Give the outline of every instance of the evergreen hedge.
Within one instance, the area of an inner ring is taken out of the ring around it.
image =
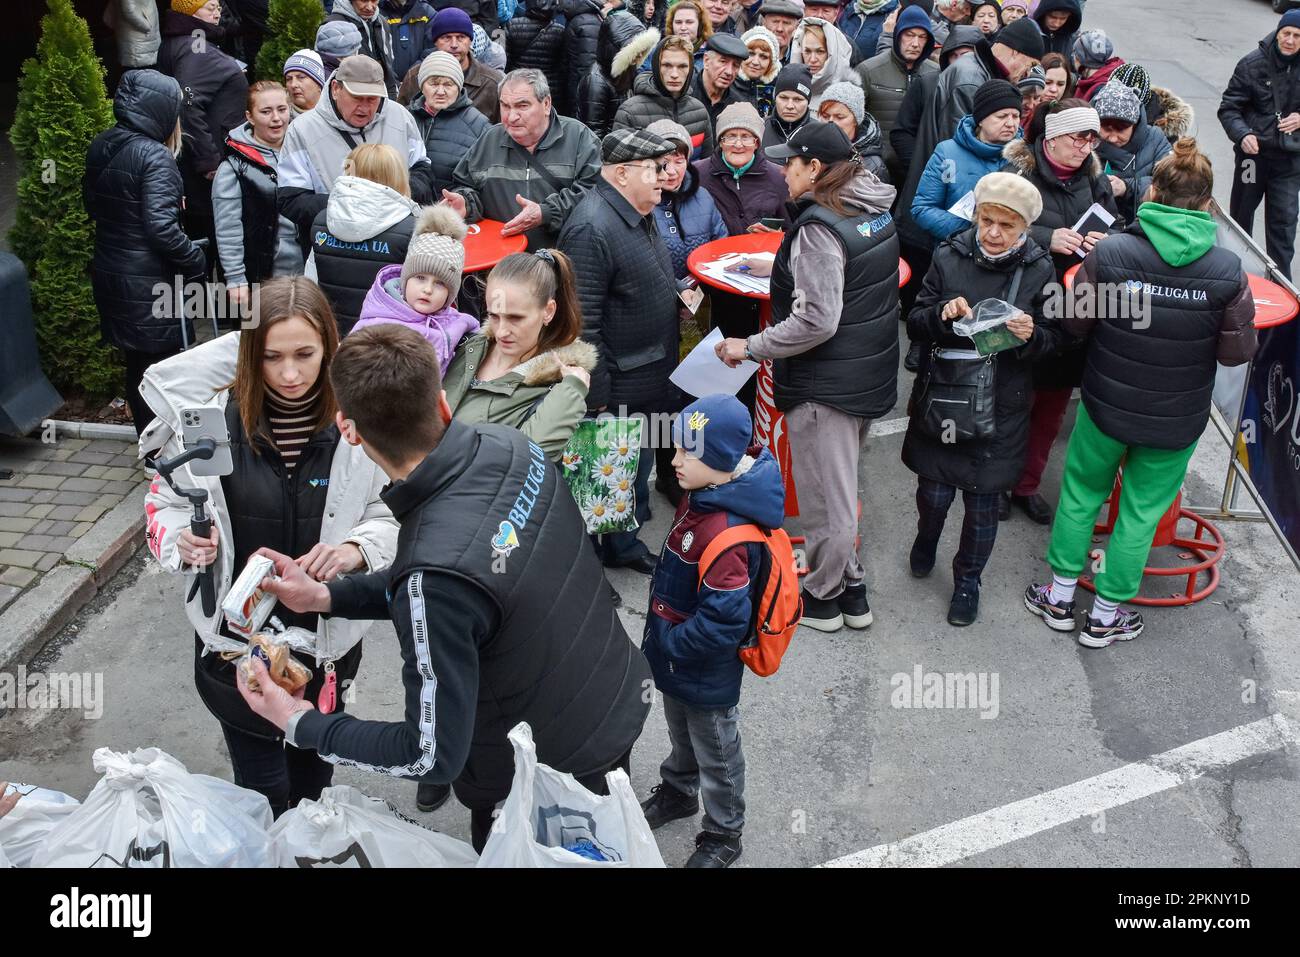
[[[24,62],[20,76],[17,109],[10,136],[19,161],[18,199],[15,223],[8,240],[27,268],[42,364],[50,380],[61,390],[79,390],[98,400],[120,394],[123,372],[115,352],[100,341],[99,322],[88,273],[94,246],[94,230],[83,206],[82,185],[88,148],[97,135],[114,124],[113,109],[106,93],[104,68],[95,55],[87,23],[74,13],[71,0],[48,0],[49,13],[43,18],[36,56]]]
[[[323,7],[319,0],[270,0],[266,34],[255,64],[255,74],[258,79],[268,79],[282,82],[284,64],[289,56],[301,49],[313,49],[317,30],[324,18]]]

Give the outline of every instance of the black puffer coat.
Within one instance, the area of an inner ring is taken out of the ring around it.
[[[182,342],[178,315],[167,298],[167,309],[155,310],[157,284],[174,287],[178,277],[182,282],[201,281],[205,263],[203,252],[188,239],[181,226],[182,180],[176,162],[162,142],[173,132],[181,107],[181,91],[175,80],[152,70],[136,70],[125,73],[116,91],[114,108],[117,124],[94,139],[88,151],[83,189],[84,205],[95,226],[95,249],[91,267],[92,286],[104,340],[120,348],[155,353],[177,349]]]
[[[1062,335],[1055,321],[1044,318],[1045,286],[1054,277],[1050,253],[1027,236],[1022,254],[1013,261],[991,262],[977,253],[976,228],[971,228],[940,243],[907,320],[909,337],[925,349],[924,363],[914,382],[909,408],[919,413],[932,348],[971,350],[973,341],[952,332],[952,324],[940,318],[945,304],[960,295],[973,305],[986,298],[1007,299],[1017,263],[1024,268],[1013,304],[1034,318],[1034,333],[1025,345],[995,354],[995,434],[988,440],[945,443],[918,430],[919,414],[913,414],[902,448],[903,463],[919,476],[977,493],[1011,490],[1021,473],[1027,445],[1032,392],[1031,361],[1054,351]]]
[[[565,29],[560,0],[526,0],[525,11],[511,19],[505,26],[505,42],[508,71],[524,68],[540,69],[546,77],[552,93],[553,105],[561,115],[569,115],[566,99],[564,51]]]
[[[563,11],[567,18],[563,42],[564,102],[570,116],[577,116],[579,103],[579,85],[597,59],[597,49],[601,26],[604,20],[601,13],[602,5],[596,0],[561,0]]]
[[[1032,146],[1017,138],[1004,147],[1004,155],[1008,161],[1006,169],[1030,180],[1038,189],[1043,201],[1043,211],[1029,230],[1031,237],[1043,248],[1050,249],[1052,234],[1058,227],[1072,228],[1091,205],[1098,203],[1117,217],[1109,232],[1116,233],[1123,229],[1123,221],[1118,218],[1118,207],[1107,176],[1103,175],[1101,163],[1094,154],[1087,159],[1068,183],[1062,183],[1044,159],[1042,139]],[[1035,386],[1041,389],[1059,389],[1081,385],[1083,372],[1084,352],[1082,344],[1067,342],[1059,356],[1037,363],[1034,374]],[[1056,281],[1060,282],[1068,269],[1082,262],[1078,255],[1052,253]]]
[[[642,130],[659,119],[669,119],[683,126],[691,136],[694,156],[707,157],[713,153],[714,143],[709,115],[705,105],[689,92],[694,78],[694,65],[693,61],[683,91],[675,97],[666,90],[660,77],[659,60],[662,48],[661,43],[652,55],[651,69],[647,72],[640,72],[633,81],[633,94],[623,101],[615,115],[614,128],[629,127]]]
[[[588,409],[625,407],[634,412],[674,411],[679,393],[667,378],[678,363],[679,330],[676,285],[671,259],[650,215],[640,216],[612,185],[600,178],[569,215],[559,236],[558,247],[572,259],[583,319],[583,338],[597,347],[601,358],[591,375]]]
[[[1277,46],[1275,31],[1260,41],[1257,49],[1250,52],[1238,62],[1223,94],[1218,111],[1219,120],[1229,139],[1236,145],[1247,135],[1255,134],[1262,151],[1280,154],[1277,114],[1287,115],[1300,109],[1300,69],[1296,68],[1300,56],[1288,58],[1282,56]]]
[[[858,127],[856,137],[852,144],[861,159],[863,167],[885,183],[891,183],[891,176],[885,160],[885,145],[880,123],[869,113],[865,113],[863,121]]]
[[[603,137],[613,130],[616,113],[631,87],[638,60],[643,58],[658,35],[648,32],[641,22],[625,11],[615,11],[601,24],[596,59],[579,85],[575,115],[599,137]]]
[[[225,157],[224,143],[228,132],[244,123],[248,89],[247,80],[237,61],[218,48],[217,43],[223,35],[212,24],[167,9],[163,14],[160,27],[163,38],[159,53],[159,70],[171,76],[179,83],[184,95],[184,106],[181,116],[185,142],[181,163],[200,176],[215,171]]]
[[[452,186],[452,172],[458,163],[491,124],[472,104],[463,89],[454,104],[431,116],[424,107],[425,100],[422,93],[417,95],[409,107],[424,141],[432,172],[434,197],[441,198],[441,191]]]

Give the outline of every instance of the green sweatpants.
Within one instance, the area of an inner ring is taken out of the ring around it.
[[[1123,485],[1117,519],[1094,581],[1098,595],[1112,602],[1127,601],[1137,595],[1156,527],[1178,494],[1196,443],[1178,451],[1126,445],[1104,434],[1092,420],[1081,402],[1067,452],[1059,503],[1055,515],[1047,558],[1054,572],[1063,577],[1078,577],[1088,561],[1095,522],[1101,507],[1111,493],[1117,470],[1123,464]]]

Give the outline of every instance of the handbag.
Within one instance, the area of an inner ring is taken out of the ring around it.
[[[944,349],[934,346],[914,414],[920,432],[947,445],[990,438],[996,433],[996,353],[984,357],[974,350]],[[1023,273],[1022,264],[1014,272],[1005,300],[1014,303]]]

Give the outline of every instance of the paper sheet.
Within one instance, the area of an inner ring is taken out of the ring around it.
[[[968,221],[973,221],[975,206],[975,199],[973,190],[971,190],[950,207],[947,211],[951,214],[959,217]]]
[[[740,273],[727,272],[726,267],[744,259],[755,261],[774,261],[774,254],[758,252],[748,254],[734,253],[725,255],[717,259],[699,266],[700,270],[711,278],[739,291],[754,294],[769,295],[769,279]]]
[[[734,369],[729,367],[716,356],[715,347],[723,338],[721,329],[715,328],[696,345],[670,376],[670,380],[685,392],[696,397],[718,393],[735,394],[757,370],[758,363],[746,360]]]

